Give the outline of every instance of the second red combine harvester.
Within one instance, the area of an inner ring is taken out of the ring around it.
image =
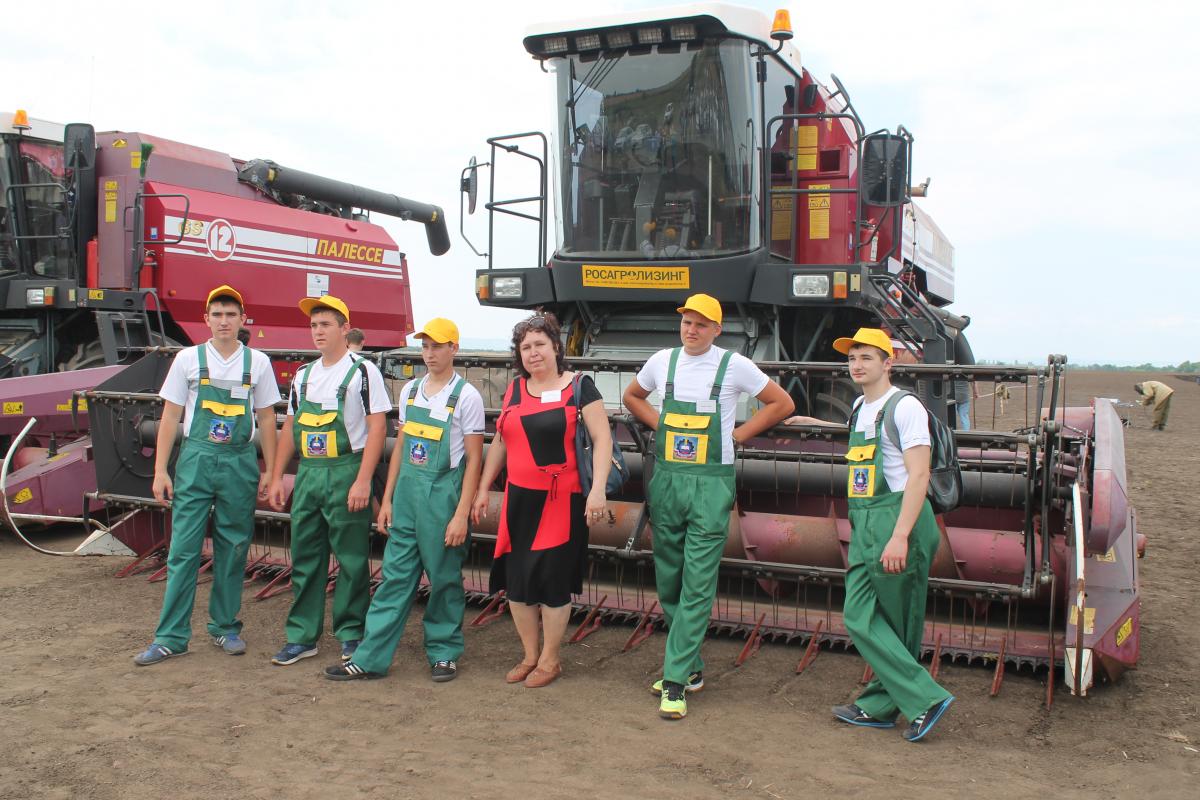
[[[38,421],[11,458],[6,494],[10,511],[19,517],[78,516],[83,493],[95,487],[90,440],[75,432],[87,428],[87,414],[73,414],[72,394],[120,375],[118,385],[127,391],[156,392],[162,376],[125,368],[151,347],[189,345],[207,339],[204,300],[213,285],[234,284],[247,300],[253,346],[270,350],[311,349],[308,325],[295,307],[299,298],[331,293],[346,299],[373,349],[403,346],[413,323],[407,260],[387,231],[368,219],[375,212],[424,223],[430,251],[439,256],[450,247],[440,208],[258,160],[242,161],[223,153],[136,132],[95,132],[90,124],[57,125],[18,114],[0,114],[0,391],[3,450],[32,417]],[[292,367],[286,359],[276,363],[283,382]]]

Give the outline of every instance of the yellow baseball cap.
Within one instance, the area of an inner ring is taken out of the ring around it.
[[[434,318],[425,324],[421,331],[414,334],[417,338],[426,337],[437,343],[459,343],[459,332],[455,322],[445,318]]]
[[[682,313],[687,310],[691,310],[700,314],[712,321],[721,324],[722,318],[722,310],[719,300],[703,293],[690,296],[683,306],[677,308],[677,312]]]
[[[884,351],[888,357],[895,356],[890,336],[880,329],[874,328],[861,328],[851,337],[844,337],[836,339],[833,344],[833,348],[839,353],[848,354],[851,347],[857,344],[874,346]]]
[[[206,302],[206,307],[216,299],[222,297],[227,297],[235,299],[244,309],[244,303],[242,297],[239,292],[229,285],[221,285],[211,291],[208,295]]]
[[[307,316],[311,316],[312,311],[317,308],[322,307],[328,308],[336,311],[342,314],[349,323],[350,317],[349,310],[345,302],[338,298],[331,295],[325,295],[318,298],[305,298],[299,301],[299,309]]]

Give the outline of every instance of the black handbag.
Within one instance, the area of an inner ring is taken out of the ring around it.
[[[584,421],[579,393],[580,375],[576,374],[572,382],[572,390],[576,405],[577,415],[575,437],[575,448],[577,463],[582,491],[585,496],[590,493],[593,481],[593,443]],[[614,434],[612,440],[611,466],[605,488],[606,496],[611,496],[620,491],[629,478],[629,470]]]

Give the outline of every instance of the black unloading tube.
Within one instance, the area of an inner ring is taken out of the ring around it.
[[[239,169],[239,180],[263,190],[269,189],[287,194],[294,194],[348,208],[358,208],[425,224],[429,248],[433,255],[441,255],[448,251],[450,242],[443,212],[440,207],[403,198],[390,194],[284,167],[267,160],[252,160]]]

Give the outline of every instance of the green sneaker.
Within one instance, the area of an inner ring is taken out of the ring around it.
[[[686,691],[683,685],[665,680],[661,697],[659,714],[662,718],[673,720],[682,719],[687,713]]]
[[[704,681],[702,671],[698,671],[689,676],[685,689],[689,693],[699,692],[704,687]],[[650,688],[651,693],[657,696],[661,696],[663,689],[663,680],[654,681]]]

